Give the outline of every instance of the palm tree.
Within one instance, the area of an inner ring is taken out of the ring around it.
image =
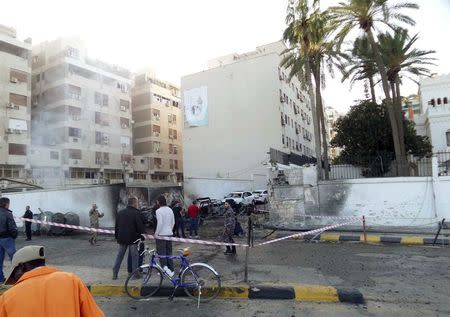
[[[415,82],[417,82],[414,77],[421,76],[431,76],[431,71],[426,67],[430,65],[436,65],[432,62],[437,59],[428,55],[435,53],[435,50],[420,50],[412,47],[419,38],[417,34],[410,38],[406,29],[395,29],[394,36],[388,32],[379,34],[378,37],[379,48],[381,53],[384,65],[386,65],[387,77],[391,87],[392,96],[396,103],[401,102],[400,84],[403,77],[407,78]]]
[[[314,79],[316,115],[318,131],[317,130],[316,139],[321,139],[324,167],[324,173],[325,179],[329,179],[328,143],[327,145],[325,119],[321,91],[324,85],[324,69],[325,65],[332,74],[333,65],[343,56],[337,49],[337,43],[332,36],[335,28],[327,11],[321,12],[317,6],[312,10],[308,10],[307,0],[300,0],[297,6],[294,10],[294,13],[300,9],[302,18],[301,20],[292,20],[284,34],[284,38],[288,40],[290,44],[295,43],[286,53],[281,63],[286,68],[290,67],[290,77],[297,76],[301,78],[307,78],[307,82],[312,86],[311,79],[311,73]]]
[[[382,86],[389,113],[390,122],[392,127],[394,146],[397,160],[404,160],[406,155],[402,120],[403,118],[399,117],[391,98],[390,88],[385,67],[378,47],[375,41],[373,31],[378,24],[384,25],[394,29],[398,26],[394,23],[398,22],[410,25],[414,25],[415,21],[408,16],[401,13],[401,10],[408,9],[418,9],[418,5],[413,3],[404,3],[392,4],[392,0],[346,0],[337,6],[329,8],[334,17],[341,26],[339,36],[341,42],[348,35],[350,31],[356,28],[363,30],[367,36],[370,43],[381,79]]]
[[[287,10],[286,22],[287,26],[283,34],[283,40],[291,47],[282,53],[284,57],[280,65],[290,69],[289,80],[296,76],[299,80],[303,87],[308,92],[311,106],[313,126],[314,130],[315,152],[317,160],[317,176],[321,175],[321,163],[320,130],[318,117],[317,116],[316,105],[311,73],[311,60],[309,55],[310,45],[309,33],[310,29],[310,24],[309,19],[312,12],[318,8],[318,0],[313,0],[312,5],[306,0],[300,0],[296,3],[290,0]]]
[[[374,78],[377,73],[377,68],[373,56],[373,52],[366,36],[363,36],[356,39],[352,49],[346,58],[346,63],[339,66],[343,75],[342,82],[349,79],[351,86],[357,81],[368,80],[372,102],[376,103],[375,84]]]

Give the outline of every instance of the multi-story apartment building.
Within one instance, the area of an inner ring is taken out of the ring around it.
[[[257,47],[255,51],[242,54],[232,54],[209,61],[207,70],[182,77],[181,83],[183,107],[185,116],[185,125],[183,137],[183,160],[185,177],[198,177],[259,179],[260,186],[266,186],[269,162],[287,165],[291,163],[300,165],[314,159],[314,141],[312,117],[309,96],[303,91],[297,78],[288,79],[288,70],[280,68],[281,54],[287,47],[281,41]]]
[[[61,178],[67,183],[77,184],[121,182],[129,170],[132,157],[131,82],[131,73],[126,69],[89,58],[86,54],[86,50],[81,40],[77,38],[63,38],[48,42],[44,42],[32,48],[32,138],[33,176],[37,179]]]
[[[336,136],[336,131],[334,126],[337,120],[342,116],[337,110],[332,107],[325,107],[325,114],[327,130],[327,136],[329,139],[328,143],[329,145],[329,153],[328,153],[330,158],[334,159],[340,155],[341,149],[338,147],[333,147],[330,145],[330,141]]]
[[[29,165],[28,154],[30,139],[30,129],[31,65],[31,39],[28,39],[23,42],[17,39],[15,29],[0,25],[0,141],[0,177],[15,178],[19,178],[23,179],[28,178]]]
[[[134,86],[132,90],[132,117],[134,122],[133,129],[133,147],[134,151],[133,176],[134,180],[144,180],[154,182],[180,182],[183,177],[182,150],[181,133],[183,121],[182,113],[180,107],[180,93],[179,88],[168,82],[157,79],[151,72],[142,72],[135,75],[134,82]]]

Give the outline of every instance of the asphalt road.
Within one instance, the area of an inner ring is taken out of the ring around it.
[[[294,284],[298,283],[328,285],[344,288],[358,288],[368,301],[367,309],[342,304],[332,305],[298,303],[285,301],[262,303],[246,301],[215,301],[199,311],[191,307],[193,303],[178,299],[173,303],[169,303],[164,298],[147,303],[137,303],[124,298],[103,299],[98,300],[110,316],[128,316],[132,310],[138,315],[143,314],[149,309],[154,316],[163,311],[169,311],[169,316],[185,315],[184,311],[191,312],[193,316],[201,312],[200,316],[218,315],[225,316],[323,316],[315,313],[324,307],[337,316],[450,316],[450,247],[390,245],[368,245],[357,243],[310,243],[299,241],[286,241],[250,250],[249,276],[251,284]],[[111,269],[117,250],[117,244],[108,236],[102,236],[98,246],[89,245],[87,235],[78,235],[70,237],[33,237],[32,243],[46,246],[47,250],[48,264],[76,273],[88,284],[96,283],[105,284],[123,284],[126,275],[125,260],[117,282],[111,280],[112,273]],[[239,248],[237,257],[223,255],[221,248],[194,245],[191,262],[204,261],[215,267],[222,276],[223,284],[233,284],[242,282],[244,269],[244,250]],[[22,236],[17,239],[17,248],[27,244]],[[186,245],[175,245],[175,250]],[[229,309],[230,315],[223,315],[222,310],[225,314]],[[388,312],[395,311],[397,315]],[[153,247],[153,242],[148,243]]]
[[[195,317],[217,316],[226,317],[236,316],[249,317],[297,317],[301,316],[306,317],[321,317],[325,316],[342,317],[378,316],[401,317],[450,316],[450,311],[439,311],[428,306],[419,305],[382,303],[372,302],[360,306],[344,304],[303,303],[290,301],[235,300],[216,300],[210,303],[202,304],[198,310],[195,302],[187,299],[175,299],[172,303],[167,299],[156,299],[146,302],[136,302],[126,298],[116,298],[112,299],[106,298],[96,298],[97,302],[107,316],[115,317],[124,316],[172,316]]]

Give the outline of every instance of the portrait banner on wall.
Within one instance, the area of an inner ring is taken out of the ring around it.
[[[187,127],[198,126],[204,126],[208,125],[208,111],[207,86],[200,86],[202,87],[187,90],[183,91],[184,95],[183,103],[184,101],[185,124]]]

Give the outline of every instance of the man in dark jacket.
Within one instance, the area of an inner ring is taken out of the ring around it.
[[[15,240],[18,234],[17,228],[12,212],[9,208],[10,200],[3,196],[0,200],[0,283],[3,283],[5,279],[3,271],[3,264],[5,253],[6,251],[11,261],[16,250],[15,245]]]
[[[25,221],[25,226],[26,238],[27,236],[26,240],[29,241],[31,240],[31,225],[32,223],[28,221]],[[33,219],[33,213],[30,209],[30,206],[26,206],[26,210],[25,213],[22,218],[29,219]]]
[[[140,238],[145,231],[144,222],[143,224],[142,218],[138,209],[138,200],[135,196],[128,199],[128,205],[126,209],[119,211],[116,219],[115,230],[115,237],[119,245],[119,249],[113,269],[113,280],[117,279],[119,270],[126,251],[128,248],[132,258],[132,272],[138,267],[138,255],[137,244],[132,243]]]

